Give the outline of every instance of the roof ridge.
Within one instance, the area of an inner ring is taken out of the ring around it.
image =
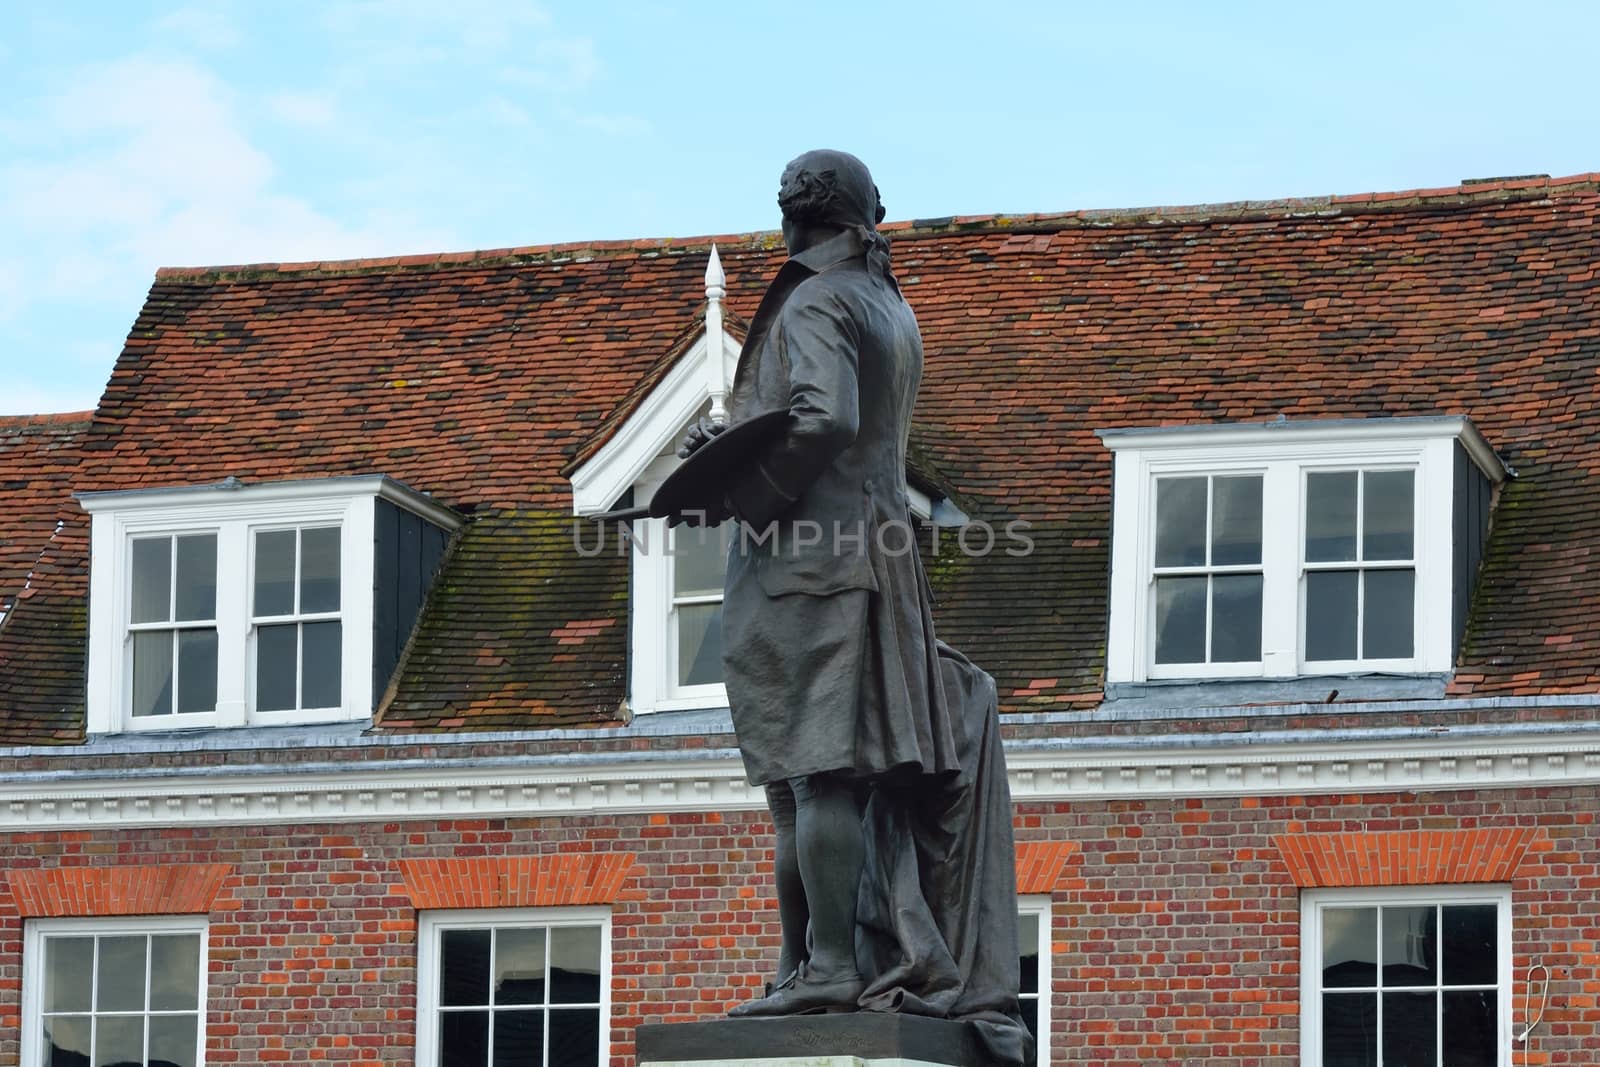
[[[1541,175],[1464,181],[1452,186],[1391,191],[1164,206],[1075,210],[1055,213],[987,214],[904,220],[884,224],[881,229],[893,237],[993,230],[1021,233],[1123,223],[1186,223],[1399,210],[1410,208],[1438,209],[1600,190],[1600,170],[1553,178]],[[448,268],[504,262],[551,262],[582,261],[628,252],[661,255],[708,249],[711,245],[760,251],[773,249],[782,241],[778,230],[761,230],[744,233],[662,238],[579,241],[514,247],[337,260],[157,268],[157,280],[209,280],[221,277],[258,277],[333,274],[408,268]]]
[[[0,415],[0,432],[70,426],[76,424],[81,424],[85,426],[93,420],[95,410],[71,412],[41,413],[14,415]]]

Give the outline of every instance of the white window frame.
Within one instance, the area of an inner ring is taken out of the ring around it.
[[[341,701],[340,706],[307,708],[300,706],[304,687],[304,664],[303,633],[297,633],[296,692],[296,708],[264,711],[257,707],[259,661],[258,657],[259,631],[261,626],[295,625],[301,629],[307,623],[340,622],[342,639],[348,626],[344,606],[346,583],[345,541],[342,525],[323,522],[297,521],[292,523],[270,523],[251,526],[248,531],[246,594],[247,600],[249,683],[246,691],[251,719],[262,722],[316,721],[342,717],[345,665],[341,659]],[[341,597],[339,607],[331,612],[307,613],[300,609],[303,531],[329,528],[340,528],[340,577]],[[289,532],[296,534],[294,585],[294,610],[285,615],[271,616],[257,614],[255,602],[258,533]]]
[[[1168,679],[1277,678],[1358,672],[1447,673],[1453,665],[1453,510],[1455,445],[1458,441],[1492,481],[1502,481],[1505,469],[1469,422],[1462,418],[1400,418],[1099,432],[1115,459],[1107,682],[1132,683]],[[1414,656],[1404,659],[1308,662],[1304,657],[1305,473],[1314,470],[1365,470],[1414,468]],[[1262,657],[1259,663],[1154,664],[1154,530],[1156,478],[1177,475],[1253,474],[1263,475],[1263,590]]]
[[[1376,887],[1311,889],[1303,891],[1301,903],[1301,1020],[1301,1067],[1322,1067],[1321,957],[1322,911],[1327,908],[1442,905],[1494,905],[1497,909],[1497,951],[1498,1011],[1497,1067],[1511,1067],[1513,1016],[1512,899],[1509,885],[1465,885]]]
[[[461,523],[455,514],[385,477],[371,476],[243,485],[235,483],[189,488],[79,494],[79,503],[92,516],[89,643],[87,681],[87,728],[89,733],[324,722],[367,718],[373,710],[372,678],[376,499],[385,498],[450,531]],[[254,530],[287,527],[339,526],[341,533],[341,705],[337,709],[255,712],[252,607]],[[216,532],[217,538],[218,693],[214,712],[131,717],[131,543],[136,536]]]
[[[678,651],[677,615],[669,527],[664,519],[637,519],[633,525],[632,564],[633,582],[631,640],[632,681],[630,707],[635,713],[729,707],[726,686],[722,683],[688,686],[677,683]],[[635,498],[647,501],[680,461],[668,454],[648,465],[635,486]],[[698,603],[720,602],[721,596],[693,598]],[[694,536],[693,527],[680,527],[680,534],[687,529]]]
[[[42,1012],[44,937],[65,935],[91,936],[198,934],[199,938],[199,1003],[196,1058],[197,1067],[204,1067],[208,1015],[208,922],[205,916],[39,918],[26,920],[24,928],[22,999],[21,1064],[41,1063],[44,1051],[40,1046],[40,1027]]]
[[[601,1044],[599,1064],[610,1063],[611,1053],[612,956],[611,938],[612,918],[610,909],[602,907],[554,907],[550,908],[498,908],[425,911],[418,913],[417,989],[415,1043],[415,1067],[439,1067],[437,1055],[439,980],[442,932],[451,929],[497,927],[598,927],[600,931],[600,1002],[599,1011]]]
[[[1037,1067],[1049,1067],[1051,1026],[1053,1006],[1052,919],[1052,900],[1048,895],[1018,895],[1017,908],[1019,915],[1028,914],[1038,916],[1038,931],[1037,956],[1039,963],[1037,1007],[1040,1031],[1038,1037],[1036,1056]]]

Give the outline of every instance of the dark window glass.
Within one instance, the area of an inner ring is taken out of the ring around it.
[[[1413,986],[1432,986],[1437,984],[1437,909],[1432,906],[1416,907],[1386,907],[1382,909],[1383,956],[1383,986],[1388,987]]]
[[[175,589],[176,619],[182,621],[210,620],[215,618],[216,582],[216,536],[212,534],[179,536],[176,540],[176,559],[177,567]]]
[[[1410,658],[1413,654],[1414,608],[1414,571],[1407,569],[1392,570],[1370,570],[1363,572],[1364,592],[1363,615],[1363,658]]]
[[[598,1067],[599,1055],[599,1009],[579,1009],[551,1010],[550,1015],[550,1027],[548,1067]]]
[[[1262,599],[1263,581],[1261,574],[1223,574],[1212,577],[1212,662],[1238,662],[1259,661],[1261,656]]]
[[[1262,479],[1260,475],[1216,477],[1213,483],[1212,546],[1211,565],[1218,566],[1259,564],[1262,559]]]
[[[1443,979],[1445,985],[1493,985],[1497,983],[1498,955],[1498,910],[1493,904],[1448,906],[1444,908]]]
[[[132,594],[131,621],[136,624],[171,620],[171,538],[136,539],[132,544]]]
[[[598,927],[554,927],[550,932],[550,978],[552,1003],[597,1003],[600,998],[600,954],[601,932]]]
[[[172,631],[139,631],[132,635],[132,650],[133,668],[131,713],[136,717],[170,714],[172,710],[173,638]]]
[[[340,706],[341,698],[342,625],[339,620],[301,624],[303,679],[301,708],[326,708]]]
[[[199,1002],[198,987],[200,943],[198,937],[193,935],[158,935],[150,938],[150,1008],[155,1011],[176,1010],[194,1010]]]
[[[1403,560],[1413,558],[1413,471],[1365,472],[1363,490],[1363,560]]]
[[[1356,659],[1358,655],[1356,645],[1358,580],[1360,571],[1311,571],[1306,573],[1306,659],[1311,661]]]
[[[1377,993],[1324,993],[1322,997],[1323,1016],[1322,1059],[1323,1067],[1377,1067]]]
[[[94,1067],[127,1067],[144,1063],[144,1038],[145,1018],[141,1016],[100,1016],[96,1022]]]
[[[1159,567],[1180,566],[1203,566],[1206,562],[1207,477],[1161,478],[1156,483],[1156,528],[1155,565]]]
[[[1493,990],[1446,991],[1443,995],[1444,1067],[1496,1067],[1498,1060],[1496,1055],[1497,1035],[1497,992]]]
[[[494,1030],[492,1067],[525,1067],[542,1064],[545,1015],[544,1010],[522,1011],[495,1011],[493,1023]]]
[[[254,614],[259,617],[294,614],[295,608],[295,560],[297,532],[293,530],[258,531],[255,536],[255,557]]]
[[[440,1012],[439,1061],[442,1067],[488,1067],[488,1045],[489,1011]],[[536,1064],[538,1060],[529,1060],[529,1064]]]
[[[94,942],[92,937],[62,937],[48,939],[46,948],[48,962],[42,1008],[45,1013],[68,1012],[88,1012],[92,1006],[92,987]]]
[[[256,709],[262,711],[292,710],[296,707],[297,655],[298,625],[292,623],[257,627],[256,668],[257,677],[256,696]]]
[[[491,931],[486,929],[444,930],[441,937],[441,1004],[446,1006],[461,1005],[487,1005],[490,1001],[490,953]]]
[[[1199,663],[1205,661],[1206,594],[1208,578],[1202,576],[1188,577],[1164,577],[1156,579],[1156,619],[1155,662],[1159,664]]]
[[[545,1003],[546,931],[542,928],[506,928],[497,931],[494,985],[495,989],[494,1000],[495,1004],[541,1004]]]
[[[1020,971],[1021,979],[1020,992],[1025,995],[1031,995],[1039,993],[1038,974],[1039,956],[1038,958],[1039,916],[1035,913],[1019,914],[1018,923],[1018,938],[1020,949]]]
[[[145,1007],[145,989],[147,938],[142,935],[102,937],[98,939],[98,954],[96,1011],[142,1011]]]
[[[1356,560],[1356,517],[1357,471],[1315,472],[1307,474],[1306,533],[1306,560],[1314,562]]]
[[[682,604],[675,608],[678,623],[679,685],[717,684],[724,680],[721,645],[722,603]]]
[[[211,712],[215,710],[217,694],[218,654],[217,630],[209,629],[178,630],[178,713]]]
[[[198,1032],[198,1018],[192,1014],[177,1016],[151,1016],[149,1023],[149,1067],[195,1067]]]
[[[46,1017],[42,1023],[47,1067],[84,1067],[89,1061],[92,1022],[88,1015]]]
[[[301,533],[301,559],[300,612],[306,614],[338,611],[340,607],[340,531],[337,527],[305,529]]]
[[[1377,985],[1377,908],[1326,908],[1322,910],[1323,986],[1330,988],[1371,987]]]
[[[1424,993],[1402,993],[1384,992],[1383,997],[1383,1030],[1382,1039],[1383,1061],[1385,1067],[1439,1067],[1437,1053],[1437,995],[1431,991]]]

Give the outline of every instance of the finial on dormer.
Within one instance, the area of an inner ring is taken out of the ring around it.
[[[723,339],[724,335],[721,302],[725,294],[725,276],[717,249],[713,243],[704,277],[707,303],[705,317],[707,386],[710,402],[709,416],[716,423],[727,424],[726,404],[727,380]]]

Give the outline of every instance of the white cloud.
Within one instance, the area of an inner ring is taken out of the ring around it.
[[[539,41],[529,52],[525,60],[517,64],[504,67],[500,72],[501,79],[508,83],[550,92],[565,93],[576,92],[586,88],[596,79],[602,69],[591,41],[587,38],[553,38]]]
[[[631,115],[565,111],[561,114],[568,121],[582,129],[590,130],[614,137],[628,137],[639,136],[649,132],[652,127],[648,121],[640,117]]]
[[[331,94],[307,91],[283,91],[267,98],[266,105],[269,114],[279,121],[290,125],[308,127],[326,127],[332,125],[337,114],[337,108]]]
[[[525,0],[454,0],[450,4],[433,0],[348,0],[331,4],[323,12],[324,23],[336,33],[367,41],[390,41],[421,54],[459,48],[481,56],[502,52],[534,31],[546,30],[552,19],[543,7]],[[428,41],[432,44],[418,47],[417,41]]]

